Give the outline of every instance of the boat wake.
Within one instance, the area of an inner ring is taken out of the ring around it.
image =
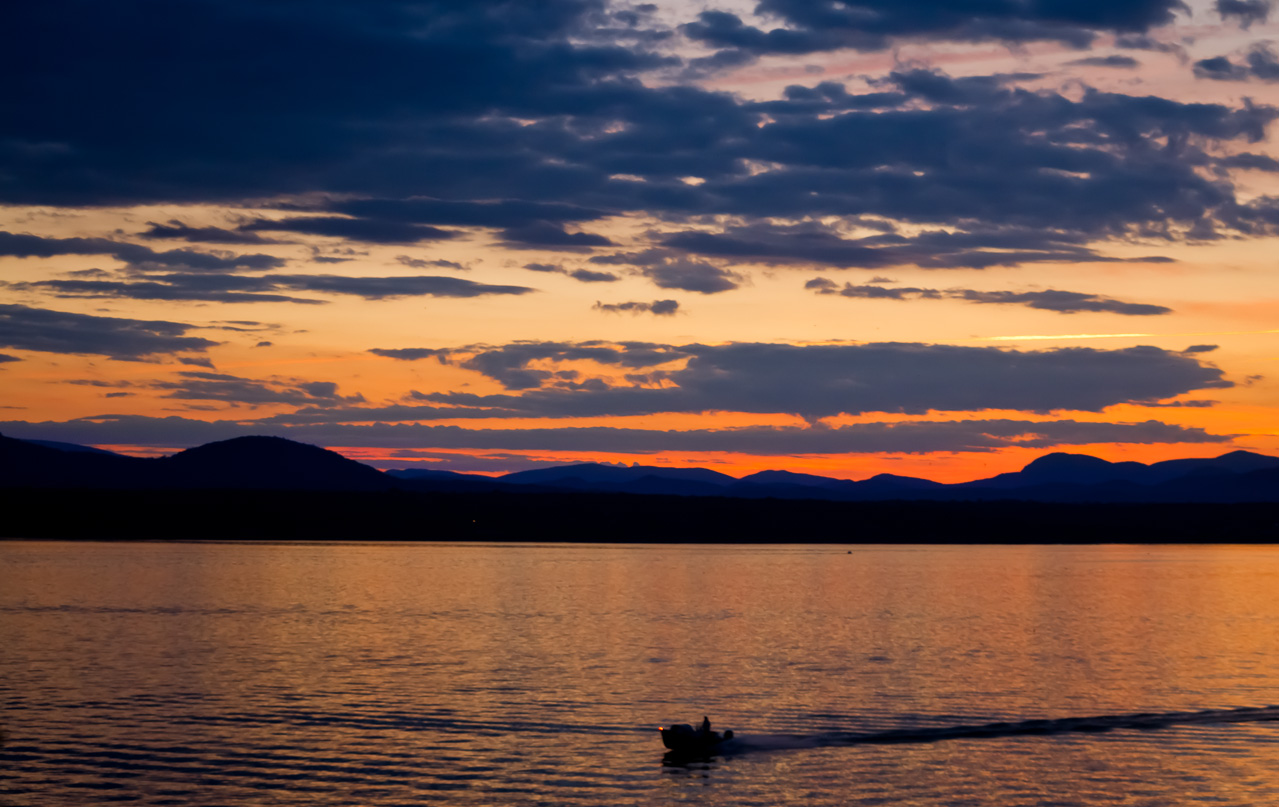
[[[1279,720],[1279,706],[1267,706],[1192,712],[1143,713],[1048,719],[932,727],[909,728],[867,733],[847,732],[832,732],[814,735],[738,735],[733,740],[723,743],[717,755],[736,754],[747,752],[860,745],[874,745],[934,742],[957,739],[998,738],[1076,733],[1097,733],[1118,730],[1153,730],[1183,725],[1261,722]]]

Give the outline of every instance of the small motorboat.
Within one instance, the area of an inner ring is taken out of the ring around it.
[[[717,752],[725,742],[733,738],[733,731],[725,731],[723,734],[709,730],[709,722],[704,722],[702,729],[696,729],[689,724],[674,724],[668,727],[660,727],[659,731],[664,745],[670,752],[685,756],[708,756]]]

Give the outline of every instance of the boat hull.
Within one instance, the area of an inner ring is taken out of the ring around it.
[[[664,727],[659,729],[664,746],[671,752],[684,755],[709,755],[714,754],[724,742],[724,738],[717,733],[698,732],[686,724],[677,724],[670,727]]]

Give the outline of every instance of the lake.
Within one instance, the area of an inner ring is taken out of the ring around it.
[[[331,543],[75,543],[0,541],[0,805],[585,805],[1155,805],[1279,803],[1279,708],[1279,643],[1279,548],[1245,546],[740,546]],[[665,759],[655,727],[705,716],[744,741],[734,752],[695,761]]]

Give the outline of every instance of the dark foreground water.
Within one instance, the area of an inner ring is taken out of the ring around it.
[[[434,544],[75,544],[0,542],[0,805],[490,805],[513,804],[650,805],[1248,805],[1279,804],[1279,707],[1279,646],[1279,549],[1251,547],[486,546]],[[697,763],[664,760],[655,726],[703,716],[741,735],[733,753]]]

